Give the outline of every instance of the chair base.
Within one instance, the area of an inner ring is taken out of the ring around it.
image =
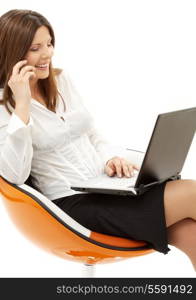
[[[93,264],[83,264],[82,273],[82,278],[91,278],[95,277],[95,265]]]

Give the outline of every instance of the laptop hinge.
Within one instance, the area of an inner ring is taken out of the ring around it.
[[[136,190],[138,194],[142,194],[154,186],[158,184],[160,184],[167,181],[177,180],[181,179],[181,175],[179,174],[175,174],[177,175],[174,175],[165,179],[158,181],[153,182],[149,184],[143,185],[145,184],[140,184],[138,188],[136,188]]]

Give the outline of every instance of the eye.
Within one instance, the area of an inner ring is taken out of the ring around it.
[[[31,48],[30,51],[35,52],[39,50],[39,48]],[[51,47],[53,47],[53,45],[54,44],[50,43],[46,46]]]
[[[29,50],[34,52],[40,50],[37,48],[32,48]]]

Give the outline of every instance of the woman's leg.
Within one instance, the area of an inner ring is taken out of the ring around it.
[[[188,218],[174,224],[168,228],[168,243],[176,247],[185,253],[190,259],[194,267],[194,268],[196,272],[196,222],[192,219]]]
[[[166,224],[168,228],[168,240],[169,244],[174,245],[188,255],[196,271],[196,181],[192,180],[179,180],[177,181],[169,181],[166,185],[164,196],[165,215],[166,219]]]
[[[165,189],[164,196],[164,202],[166,222],[167,227],[171,226],[177,222],[186,218],[191,218],[196,221],[196,181],[194,180],[178,180],[176,181],[171,181],[167,182]]]

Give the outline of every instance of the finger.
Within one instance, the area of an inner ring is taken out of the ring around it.
[[[130,171],[129,170],[129,166],[125,163],[123,163],[122,166],[123,172],[126,177],[130,177],[131,175]]]
[[[122,177],[122,169],[121,162],[118,158],[118,160],[114,160],[114,163],[113,161],[116,171],[118,177]]]
[[[26,75],[24,74],[27,73],[29,71],[34,71],[37,69],[35,67],[31,66],[26,66],[21,69],[19,74],[22,76]]]
[[[138,173],[140,168],[138,166],[130,164],[129,169],[132,177],[133,176],[136,174],[137,174],[137,171]]]
[[[36,77],[35,73],[33,72],[27,72],[24,77],[24,80],[29,80],[31,76],[32,77]]]
[[[130,176],[133,176],[134,174],[134,169],[132,164],[130,164],[128,165]]]
[[[130,177],[129,166],[128,168],[129,162],[123,158],[121,158],[121,162],[123,174],[127,177]]]
[[[106,170],[106,174],[109,176],[113,176],[115,172],[113,169],[108,166],[107,166],[105,170]]]
[[[13,69],[12,74],[15,75],[19,73],[19,69],[25,64],[27,63],[27,60],[23,60],[21,61],[20,61],[14,65]]]
[[[140,167],[134,164],[132,165],[134,169],[139,171]]]
[[[129,177],[133,176],[133,164],[131,163],[127,160],[123,158],[121,158],[122,165],[123,167],[123,171],[125,175],[125,176]]]
[[[114,173],[115,175],[116,169],[116,168],[112,160],[108,163],[107,163],[106,167],[110,169],[112,171],[110,171],[113,177]]]

